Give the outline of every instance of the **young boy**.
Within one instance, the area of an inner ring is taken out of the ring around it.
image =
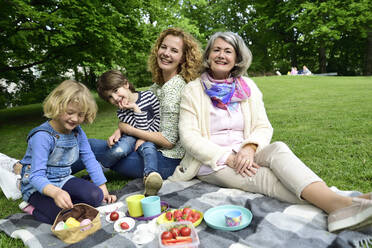
[[[160,107],[159,102],[154,94],[150,91],[140,91],[136,92],[133,86],[121,72],[117,70],[111,70],[102,74],[98,80],[97,85],[97,90],[100,97],[110,103],[118,107],[117,114],[120,121],[139,129],[155,132],[159,131],[160,117]],[[119,127],[108,139],[109,148],[103,154],[97,155],[97,159],[101,162],[104,167],[111,167],[124,157],[128,156],[131,152],[136,151],[144,158],[144,174],[145,195],[156,195],[158,191],[161,187],[163,182],[162,178],[158,171],[157,148],[152,142],[147,142],[141,139],[134,137],[121,134]]]

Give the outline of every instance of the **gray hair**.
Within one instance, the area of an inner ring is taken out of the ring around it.
[[[252,60],[252,53],[246,45],[242,38],[238,34],[231,32],[217,32],[213,34],[209,40],[204,53],[203,56],[202,72],[208,71],[210,68],[209,56],[211,51],[211,49],[214,43],[219,37],[228,43],[233,46],[237,56],[235,65],[231,71],[231,75],[234,77],[238,77],[244,75],[251,64]]]

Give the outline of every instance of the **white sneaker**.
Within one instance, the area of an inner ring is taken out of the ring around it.
[[[339,232],[345,229],[352,230],[358,230],[370,225],[372,225],[372,201],[370,200],[354,197],[352,200],[352,205],[334,211],[329,214],[328,219],[328,228],[330,232]]]
[[[22,195],[20,190],[18,186],[21,178],[20,175],[17,175],[1,167],[0,168],[0,186],[2,191],[8,200],[9,199],[15,200],[20,199]]]

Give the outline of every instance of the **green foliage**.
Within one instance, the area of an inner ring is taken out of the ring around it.
[[[368,10],[372,8],[370,0],[332,0],[328,1],[292,0],[283,1],[269,0],[265,1],[249,0],[236,1],[232,0],[158,0],[154,1],[140,0],[101,1],[57,0],[46,1],[32,0],[0,0],[1,9],[0,16],[0,78],[5,79],[6,84],[15,83],[19,85],[19,92],[14,95],[1,95],[0,108],[10,104],[31,103],[42,99],[54,85],[66,78],[74,78],[94,90],[97,77],[108,69],[119,69],[125,72],[132,83],[138,87],[151,85],[151,77],[147,69],[147,57],[154,42],[161,31],[170,26],[181,27],[195,36],[204,47],[213,32],[229,30],[241,35],[252,51],[254,59],[250,71],[252,75],[272,73],[276,70],[286,73],[292,65],[299,67],[305,64],[314,72],[335,71],[342,75],[372,75],[372,16]]]

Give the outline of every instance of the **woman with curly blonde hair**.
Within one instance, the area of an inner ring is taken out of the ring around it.
[[[157,148],[157,170],[147,175],[143,174],[144,168],[144,161],[137,151],[132,152],[127,156],[121,159],[110,168],[124,176],[130,178],[144,178],[145,189],[145,193],[152,195],[156,194],[163,184],[163,180],[172,175],[176,167],[180,162],[185,152],[179,141],[178,126],[181,94],[187,82],[196,79],[199,75],[199,71],[201,67],[202,55],[198,42],[189,34],[178,28],[169,28],[162,31],[154,45],[148,60],[148,67],[153,79],[154,83],[149,89],[154,92],[160,103],[160,123],[158,132],[152,132],[133,127],[127,123],[119,122],[120,135],[134,136],[140,140],[151,142],[155,144]],[[101,140],[95,140],[91,139],[90,144],[97,158],[105,167],[105,160],[103,155],[116,141],[111,139],[106,142]],[[152,113],[140,113],[146,115]]]
[[[182,76],[185,81],[188,82],[192,81],[198,77],[200,72],[200,68],[202,55],[200,51],[199,46],[196,40],[189,34],[178,28],[170,28],[163,31],[158,38],[151,51],[148,61],[148,69],[152,74],[153,83],[154,82],[162,85],[165,81],[163,77],[163,71],[158,62],[158,53],[161,48],[160,47],[164,39],[169,35],[182,38],[183,44],[184,53],[183,55],[185,59],[184,63],[179,64],[177,69],[177,73]]]

